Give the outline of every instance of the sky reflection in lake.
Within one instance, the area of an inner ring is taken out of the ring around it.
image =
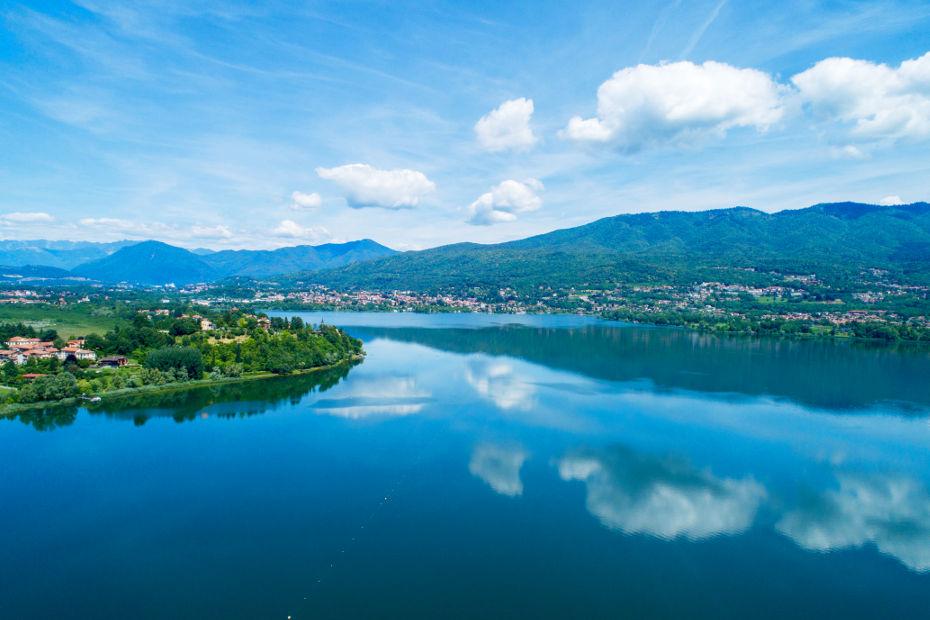
[[[911,614],[930,603],[930,395],[911,379],[930,368],[926,352],[822,343],[719,340],[682,331],[559,320],[550,327],[536,316],[532,325],[457,323],[446,317],[431,327],[390,324],[393,317],[350,315],[351,330],[366,341],[367,359],[355,367],[314,375],[169,395],[47,417],[0,423],[0,441],[9,463],[1,478],[8,503],[0,524],[10,535],[0,548],[3,566],[31,565],[54,593],[43,597],[33,581],[17,573],[0,588],[0,597],[15,612],[38,608],[50,613],[74,608],[102,618],[108,613],[84,591],[92,578],[75,561],[101,568],[114,597],[131,607],[241,617],[285,615],[323,617],[506,614],[545,616],[715,617]],[[226,588],[244,566],[261,566],[262,587]],[[69,537],[88,536],[109,541],[66,557]],[[170,589],[170,575],[196,568],[191,588]],[[143,582],[171,593],[156,604]],[[835,385],[842,374],[853,380],[846,392]],[[185,544],[200,549],[196,560],[181,550]],[[129,558],[148,557],[144,568]]]

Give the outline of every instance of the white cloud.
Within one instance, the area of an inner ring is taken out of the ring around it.
[[[312,209],[320,207],[322,203],[322,199],[319,193],[305,193],[298,191],[294,191],[291,195],[292,202],[291,205],[292,210]]]
[[[498,185],[491,188],[489,192],[483,194],[468,207],[469,217],[468,222],[477,225],[488,225],[515,221],[520,214],[531,212],[540,208],[543,200],[535,193],[543,189],[542,183],[535,179],[530,179],[523,182],[512,180],[506,180]]]
[[[384,170],[375,168],[367,164],[355,163],[332,168],[316,167],[316,173],[323,179],[333,181],[345,191],[345,197],[349,206],[354,208],[375,207],[390,209],[410,208],[417,206],[425,196],[435,190],[435,184],[419,171],[407,169]]]
[[[851,134],[866,139],[930,138],[930,51],[919,58],[902,62],[898,68],[845,57],[826,58],[809,69],[794,76],[790,79],[798,89],[802,98],[815,111],[831,121],[838,120],[851,126]]]
[[[44,223],[53,222],[55,218],[49,214],[44,212],[9,212],[11,213],[0,214],[0,223],[7,224],[13,224]]]
[[[839,549],[860,547],[868,543],[874,543],[880,552],[894,557],[915,571],[930,571],[930,495],[924,487],[914,479],[902,477],[846,475],[839,478],[839,489],[828,491],[812,503],[787,514],[776,525],[778,530],[806,549],[825,552]]]
[[[331,233],[324,227],[305,227],[294,221],[289,219],[284,219],[271,231],[274,235],[279,237],[297,239],[314,242],[319,242],[328,240],[332,238]]]
[[[901,205],[906,202],[896,195],[889,195],[882,198],[879,202],[880,205],[888,206]]]
[[[469,463],[469,472],[486,482],[496,493],[511,497],[522,495],[523,485],[520,476],[520,471],[528,456],[525,450],[518,446],[505,446],[487,443],[483,443],[475,447]]]
[[[665,143],[685,143],[725,135],[728,130],[737,127],[751,127],[764,132],[784,115],[783,88],[763,72],[753,69],[744,69],[711,60],[700,65],[685,61],[658,65],[640,65],[619,70],[598,88],[597,117],[587,119],[575,116],[560,135],[574,140],[612,143],[625,150],[631,151]]]
[[[602,451],[565,456],[558,465],[562,480],[581,480],[587,487],[587,509],[606,526],[630,534],[646,534],[665,539],[684,538],[697,540],[719,535],[731,535],[745,531],[752,523],[760,503],[766,494],[764,488],[752,479],[721,479],[676,460],[638,456],[622,446]]]
[[[520,98],[506,101],[483,117],[475,124],[474,128],[479,144],[488,151],[517,150],[525,150],[533,146],[537,140],[529,124],[534,111],[533,99]]]

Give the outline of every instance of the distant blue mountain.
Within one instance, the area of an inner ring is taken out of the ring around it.
[[[52,280],[57,281],[70,280],[76,277],[69,271],[55,267],[51,267],[42,265],[22,265],[14,266],[0,265],[0,283],[21,283]]]
[[[312,271],[343,266],[348,264],[367,261],[393,255],[395,251],[369,239],[337,244],[326,244],[317,246],[305,245],[263,251],[249,250],[227,250],[201,255],[201,259],[213,268],[220,277],[235,276],[245,276],[258,278],[304,271]]]
[[[22,240],[0,240],[0,265],[15,267],[26,265],[56,267],[62,269],[71,269],[81,264],[108,256],[123,247],[137,243],[133,241],[123,241],[104,243],[77,241]]]
[[[72,271],[76,274],[104,282],[123,282],[148,285],[173,283],[180,284],[209,281],[216,279],[216,272],[199,257],[188,250],[156,241],[147,241],[125,247],[106,257],[80,265]]]
[[[173,283],[180,285],[198,282],[207,282],[234,276],[267,277],[301,271],[312,271],[343,266],[351,263],[382,258],[396,252],[371,240],[360,240],[347,243],[289,247],[275,250],[229,250],[214,252],[202,250],[198,253],[156,241],[147,241],[124,247],[107,256],[76,267],[72,273],[104,282],[124,282],[148,285]]]

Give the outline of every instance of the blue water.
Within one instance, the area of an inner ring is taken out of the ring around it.
[[[357,366],[326,373],[139,398],[99,408],[0,420],[0,618],[399,618],[474,617],[632,618],[925,617],[930,599],[930,358],[926,351],[840,343],[739,339],[565,317],[328,313],[325,322],[342,325],[364,340],[368,358]]]

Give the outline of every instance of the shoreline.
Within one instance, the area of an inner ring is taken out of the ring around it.
[[[910,346],[930,349],[930,341],[922,340],[870,338],[850,335],[815,333],[763,333],[735,330],[716,330],[698,327],[680,323],[664,323],[607,317],[602,314],[566,311],[483,312],[470,310],[453,309],[445,310],[393,310],[389,309],[331,308],[309,307],[303,308],[266,306],[261,309],[266,312],[276,312],[281,314],[298,313],[333,313],[360,314],[365,313],[395,315],[411,314],[416,315],[467,315],[490,316],[578,316],[605,322],[659,328],[680,329],[699,334],[722,336],[796,341],[818,341],[844,343],[881,344],[891,346]]]
[[[329,370],[364,360],[366,355],[362,354],[328,365],[296,370],[284,375],[275,374],[267,371],[249,374],[238,377],[228,377],[220,379],[202,379],[159,385],[151,385],[133,388],[124,388],[104,393],[99,395],[101,400],[96,403],[92,403],[87,399],[79,397],[71,397],[55,401],[41,401],[33,403],[14,403],[0,407],[0,417],[9,416],[32,411],[72,406],[82,406],[86,408],[90,405],[141,394],[153,394],[178,392],[196,388],[227,385],[276,378],[283,378],[306,375]]]

